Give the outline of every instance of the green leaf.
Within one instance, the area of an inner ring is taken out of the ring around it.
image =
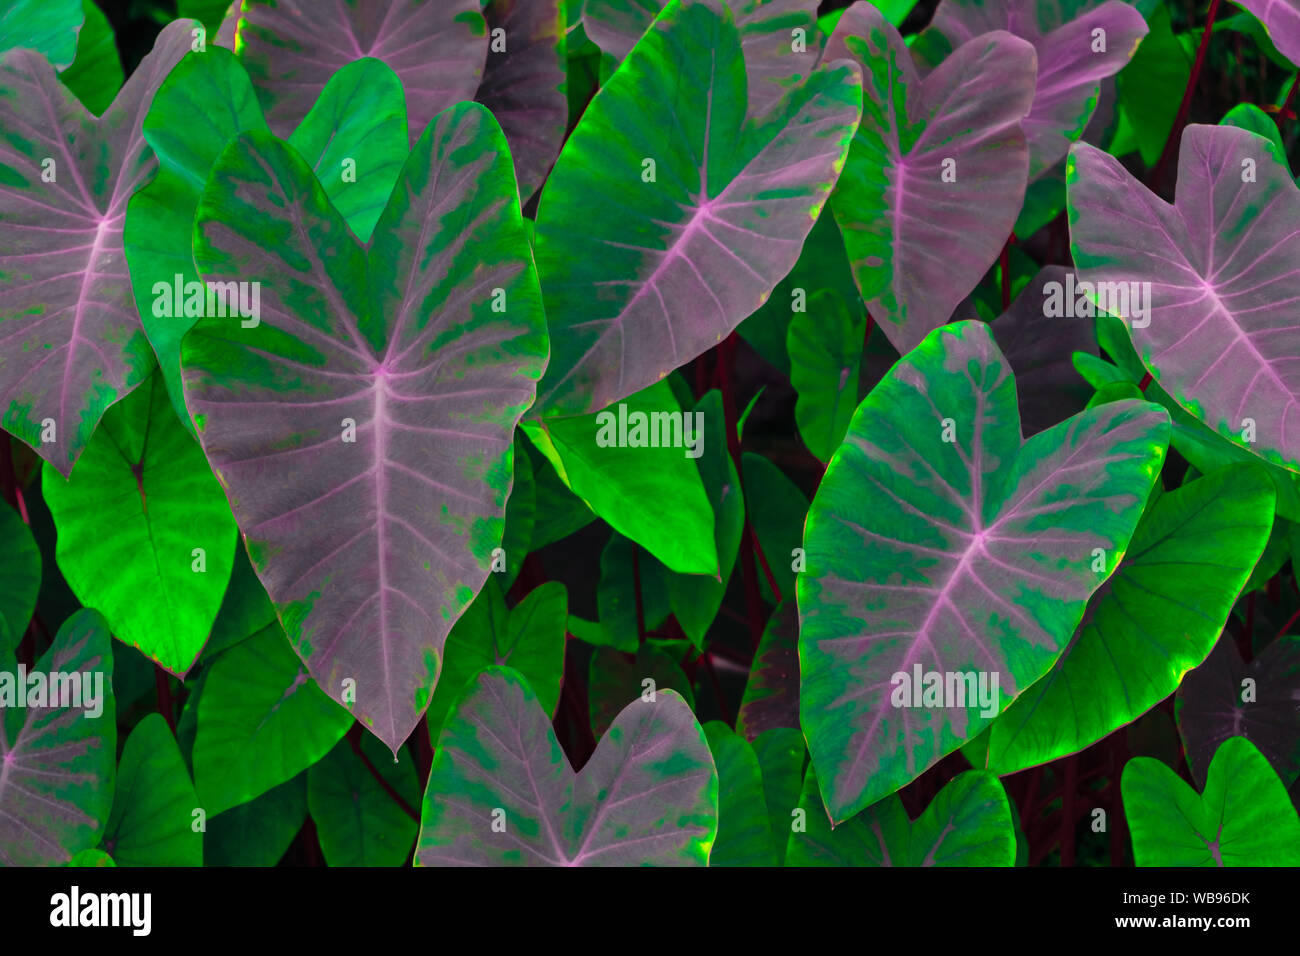
[[[413,811],[419,799],[419,784],[414,765],[403,749],[396,758],[374,735],[361,734],[341,740],[327,756],[308,770],[308,803],[311,816],[317,827],[321,848],[328,866],[402,866],[415,840],[418,824],[394,799],[366,765],[361,754]]]
[[[865,312],[859,307],[851,308],[843,296],[829,290],[820,290],[810,298],[807,311],[795,313],[789,325],[787,347],[791,365],[791,382],[797,393],[795,416],[800,435],[807,447],[819,461],[828,462],[845,435],[857,404],[858,380],[866,328]]]
[[[1122,777],[1122,799],[1133,843],[1135,865],[1142,867],[1176,866],[1181,867],[1300,866],[1300,819],[1280,779],[1256,747],[1244,737],[1231,737],[1220,746],[1210,766],[1204,793],[1198,794],[1165,764],[1151,757],[1137,757],[1127,762]]]
[[[1020,696],[992,725],[987,767],[1002,776],[1082,750],[1141,715],[1176,691],[1185,673],[1205,660],[1221,634],[1233,605],[1265,546],[1273,516],[1273,490],[1261,467],[1247,464],[1232,466],[1165,493],[1143,515],[1119,567],[1093,597],[1071,644],[1049,673]]]
[[[636,582],[639,577],[645,631],[654,630],[663,624],[670,612],[668,585],[669,572],[647,552],[621,535],[614,533],[601,553],[601,574],[597,589],[597,603],[600,627],[619,646],[631,646],[634,650],[642,636],[638,631],[636,608],[637,592]]]
[[[521,429],[516,432],[515,447],[517,454],[521,448],[529,459],[533,474],[535,502],[534,522],[530,550],[535,551],[565,538],[596,520],[596,516],[586,504],[569,490],[548,459],[530,440],[520,442]]]
[[[8,0],[0,6],[0,52],[15,48],[33,49],[42,54],[57,68],[63,69],[73,62],[77,50],[78,34],[82,27],[84,17],[81,0]]]
[[[194,777],[201,803],[210,817],[254,799],[314,764],[342,738],[354,718],[327,696],[307,674],[276,623],[217,657],[208,670],[200,700],[193,755]]]
[[[709,860],[709,866],[759,867],[777,865],[759,761],[749,743],[720,721],[707,722],[703,727],[718,775],[719,789],[718,831]]]
[[[84,23],[77,39],[76,57],[72,64],[59,75],[61,79],[93,114],[100,115],[109,106],[123,83],[124,75],[112,28],[107,18],[92,0],[83,0]]]
[[[99,849],[93,848],[84,850],[76,854],[70,862],[65,865],[72,867],[91,867],[100,868],[113,867],[117,865],[110,856]]]
[[[177,0],[177,8],[178,16],[196,19],[202,22],[207,29],[210,35],[214,35],[222,23],[228,11],[233,5],[232,0]]]
[[[1277,148],[1277,155],[1286,156],[1286,149],[1277,122],[1268,114],[1252,103],[1241,103],[1229,110],[1220,121],[1220,125],[1236,126],[1271,140]]]
[[[757,454],[747,452],[741,457],[748,514],[761,548],[784,599],[793,595],[795,590],[795,572],[792,567],[796,556],[795,552],[802,547],[805,521],[809,506],[806,495],[771,461]],[[778,603],[759,564],[759,579],[763,597],[773,604]]]
[[[649,645],[643,645],[635,655],[621,653],[609,647],[598,647],[591,657],[588,684],[589,707],[592,730],[597,737],[602,736],[630,702],[649,702],[667,688],[680,695],[693,711],[695,705],[691,683],[675,660],[664,652]]]
[[[507,665],[519,671],[528,681],[544,710],[553,716],[559,701],[565,653],[565,633],[567,617],[567,589],[558,581],[546,582],[533,590],[512,609],[507,609],[501,587],[494,582],[495,574],[451,631],[446,645],[442,673],[426,716],[431,742],[436,743],[443,722],[469,680],[483,668],[492,665]]]
[[[155,375],[107,412],[70,479],[65,480],[51,464],[43,472],[43,491],[57,530],[57,559],[61,571],[82,604],[100,609],[118,639],[137,648],[172,673],[182,677],[193,666],[211,630],[232,572],[236,532],[229,505],[199,446],[177,420],[160,377]]]
[[[5,504],[0,506],[0,601],[0,656],[15,653],[32,617],[40,587],[42,570],[39,550],[30,529],[22,520],[17,511]],[[9,441],[8,435],[0,435],[0,441]]]
[[[1149,30],[1128,65],[1117,77],[1119,104],[1136,138],[1143,162],[1150,168],[1156,163],[1171,133],[1177,110],[1190,75],[1191,64],[1183,46],[1173,32],[1168,7],[1162,3],[1155,8],[1147,18]]]
[[[622,401],[615,408],[577,417],[524,422],[521,427],[538,450],[543,453],[567,487],[616,530],[640,544],[672,570],[684,573],[718,574],[718,557],[712,534],[713,514],[701,477],[686,443],[686,424],[694,425],[694,419],[684,419],[670,387],[662,380]],[[725,435],[693,435],[693,440],[725,442]]]
[[[529,443],[519,441],[517,431],[513,447],[513,484],[506,508],[504,529],[501,547],[505,568],[503,572],[493,572],[499,575],[503,592],[509,591],[531,550],[534,527],[537,517],[537,495],[532,465],[528,455],[522,448]]]
[[[804,772],[806,749],[801,731],[794,728],[775,728],[759,735],[750,742],[759,762],[774,849],[778,865],[784,865],[791,825],[797,814]]]
[[[113,804],[117,740],[113,689],[110,677],[113,667],[112,643],[107,624],[98,612],[85,608],[73,614],[60,627],[51,646],[27,676],[27,690],[34,689],[33,675],[41,674],[48,689],[49,674],[77,675],[81,698],[66,701],[72,706],[37,706],[30,696],[21,707],[13,658],[0,652],[0,864],[11,866],[42,866],[66,864],[79,852],[98,845]]]
[[[223,651],[253,635],[276,621],[276,614],[264,587],[256,576],[241,540],[236,545],[234,562],[229,582],[209,638],[205,645],[200,659],[201,663],[208,663]]]
[[[177,743],[161,714],[153,713],[143,718],[127,739],[119,765],[113,806],[102,844],[119,866],[203,866],[204,833],[194,829],[194,812],[200,805]]]
[[[226,810],[208,820],[204,843],[205,865],[211,866],[272,867],[281,860],[306,820],[308,803],[306,771],[242,805]]]
[[[807,831],[790,833],[786,859],[787,866],[916,867],[943,866],[984,867],[1014,867],[1017,843],[1009,800],[999,779],[985,771],[968,771],[954,778],[936,795],[916,822],[910,820],[897,793],[889,796],[833,829],[821,802],[814,769],[809,767],[800,802]]]
[[[549,721],[524,678],[510,668],[494,667],[484,670],[468,688],[442,730],[424,798],[416,865],[608,865],[706,865],[718,827],[718,778],[703,732],[686,702],[670,690],[660,693],[653,703],[637,700],[622,711],[580,774],[573,773]]]

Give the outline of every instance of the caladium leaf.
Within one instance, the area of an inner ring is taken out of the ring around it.
[[[1143,402],[1117,402],[1090,409],[1022,443],[1012,372],[981,321],[942,326],[899,362],[862,403],[814,498],[805,527],[806,571],[798,578],[801,719],[828,809],[837,823],[899,788],[978,733],[1010,702],[1049,670],[1079,623],[1087,600],[1120,562],[1164,457],[1169,427],[1165,411]]]
[[[1084,319],[1069,319],[1055,313],[1050,307],[1052,294],[1063,295],[1067,279],[1065,266],[1046,266],[1033,278],[1013,301],[1009,309],[991,324],[994,337],[1014,371],[1023,431],[1026,436],[1032,436],[1084,408],[1092,392],[1087,382],[1073,370],[1073,356],[1079,352],[1097,356],[1098,350],[1091,323]]]
[[[1072,254],[1081,280],[1091,283],[1095,300],[1105,300],[1108,312],[1124,320],[1143,363],[1177,403],[1221,435],[1272,463],[1300,472],[1300,415],[1287,422],[1300,404],[1300,327],[1294,324],[1295,303],[1300,300],[1300,261],[1292,232],[1300,218],[1300,192],[1287,171],[1284,157],[1272,142],[1236,127],[1193,125],[1185,128],[1180,147],[1178,183],[1174,205],[1166,204],[1131,177],[1113,157],[1085,144],[1075,144],[1067,172]]]
[[[721,721],[713,720],[702,726],[718,773],[719,789],[718,831],[709,860],[709,866],[735,867],[748,866],[775,866],[777,861],[763,786],[762,772],[758,759],[749,743]]]
[[[1287,634],[1265,648],[1250,664],[1244,664],[1232,638],[1226,632],[1204,663],[1187,674],[1178,689],[1175,714],[1189,765],[1196,781],[1204,781],[1214,754],[1226,739],[1239,736],[1252,741],[1288,787],[1300,777],[1300,722],[1296,716],[1300,705],[1300,637]]]
[[[514,160],[521,204],[526,204],[544,180],[563,143],[569,109],[565,92],[565,26],[562,0],[488,0],[484,12],[489,33],[488,52],[482,82],[474,99],[491,109],[505,133]]]
[[[565,145],[539,201],[535,253],[544,288],[553,353],[550,371],[540,388],[537,412],[556,416],[598,410],[647,386],[717,343],[758,307],[792,266],[836,179],[861,110],[858,72],[851,64],[837,64],[816,73],[761,121],[746,121],[746,77],[740,37],[730,11],[715,0],[672,0],[629,56],[595,96]]]
[[[592,731],[597,736],[604,735],[630,701],[652,703],[666,688],[680,696],[693,711],[695,705],[691,684],[677,662],[663,650],[647,644],[640,647],[634,655],[622,653],[609,646],[598,647],[591,657],[587,687]]]
[[[435,744],[445,718],[471,678],[485,667],[495,665],[509,666],[523,674],[547,714],[553,716],[559,703],[564,666],[568,596],[565,586],[557,581],[549,581],[533,589],[512,609],[507,608],[501,588],[491,578],[452,630],[445,647],[444,668],[426,716],[431,742]]]
[[[68,476],[106,409],[145,379],[154,362],[133,301],[123,252],[122,226],[129,198],[153,173],[157,165],[140,132],[141,118],[156,88],[189,47],[191,21],[175,21],[167,27],[101,118],[96,120],[58,79],[47,61],[31,51],[13,51],[0,58],[0,218],[5,222],[6,244],[0,255],[0,279],[5,287],[0,324],[0,423]]]
[[[60,74],[60,78],[92,113],[99,115],[109,106],[122,85],[124,75],[111,24],[93,0],[83,0],[82,4],[85,20],[77,39],[76,57],[72,64]]]
[[[779,606],[767,623],[753,660],[737,718],[737,730],[751,741],[772,728],[799,728],[799,668],[798,649],[799,617],[796,602],[792,594]]]
[[[815,66],[817,50],[815,42],[817,3],[813,0],[725,0],[739,29],[748,81],[749,113],[762,115],[807,76]],[[662,0],[612,0],[585,4],[582,21],[588,35],[606,53],[619,60],[627,56],[667,4]]]
[[[57,565],[82,604],[100,609],[118,639],[135,647],[172,673],[182,677],[194,665],[211,631],[230,577],[236,543],[236,528],[224,496],[199,446],[177,420],[160,376],[156,375],[108,411],[73,476],[65,480],[52,465],[46,464],[41,485],[57,531]]]
[[[1240,5],[1257,17],[1265,25],[1269,37],[1279,52],[1294,64],[1300,67],[1300,3],[1295,0],[1240,0]]]
[[[1273,490],[1261,468],[1249,464],[1232,466],[1163,494],[1145,511],[1119,567],[1093,597],[1068,649],[1045,676],[1019,697],[991,727],[987,767],[1001,776],[1078,751],[1134,720],[1174,692],[1188,670],[1203,662],[1226,624],[1233,604],[1264,549],[1273,519]]]
[[[682,412],[669,385],[661,380],[629,397],[614,407],[587,415],[524,422],[522,430],[545,457],[568,488],[617,531],[641,545],[673,571],[718,575],[719,561],[713,533],[714,516],[696,460],[707,442],[726,444],[724,433],[709,434],[697,426],[701,418]]]
[[[108,626],[96,611],[83,608],[62,624],[50,648],[30,671],[17,672],[12,658],[0,657],[0,864],[11,866],[47,866],[67,863],[78,853],[99,843],[113,803],[117,739],[112,681],[113,655]],[[71,696],[50,707],[51,676],[60,678],[54,682]],[[42,703],[33,695],[40,689]]]
[[[416,858],[417,865],[553,865],[557,866],[706,865],[718,824],[718,777],[703,733],[685,701],[671,691],[660,692],[653,703],[637,700],[624,709],[579,775],[573,772],[546,715],[523,678],[507,667],[486,668],[468,689],[443,729],[425,793]]]
[[[254,319],[202,317],[182,343],[183,388],[205,452],[224,485],[256,569],[295,648],[325,691],[342,702],[345,679],[354,682],[356,715],[395,751],[416,724],[437,679],[445,635],[485,581],[500,536],[511,479],[513,429],[534,395],[546,355],[545,322],[504,138],[489,112],[467,102],[438,115],[412,151],[368,247],[359,246],[298,153],[264,132],[247,132],[229,144],[214,167],[195,217],[195,260],[205,280],[260,283],[261,315]]]
[[[1152,757],[1135,757],[1125,765],[1121,784],[1123,804],[1132,839],[1135,863],[1140,867],[1181,867],[1300,866],[1300,820],[1284,786],[1257,748],[1244,737],[1231,737],[1220,746],[1211,763],[1203,793],[1198,794],[1164,763]]]
[[[1001,782],[991,773],[971,770],[954,778],[931,801],[919,818],[911,822],[898,794],[892,794],[847,822],[832,828],[820,799],[815,772],[809,767],[800,802],[807,828],[790,833],[786,859],[787,866],[916,867],[947,866],[984,867],[1009,867],[1015,864],[1017,842],[1010,803]]]
[[[307,772],[302,772],[289,781],[270,790],[253,800],[219,814],[208,820],[204,841],[204,859],[207,866],[274,866],[281,860],[302,827],[308,813]]]
[[[1035,56],[1032,45],[1003,31],[991,32],[962,45],[923,81],[900,35],[871,5],[860,0],[843,15],[823,54],[824,61],[847,57],[861,64],[863,73],[863,115],[831,203],[862,298],[891,343],[902,353],[911,349],[933,329],[945,323],[998,256],[1017,218],[1025,192],[1029,155],[1021,124],[1034,98]]]
[[[31,620],[40,586],[42,571],[40,552],[29,528],[14,509],[5,505],[0,507],[0,606],[0,654],[14,653]],[[0,436],[0,441],[8,441],[7,436]]]
[[[15,48],[32,49],[42,54],[57,68],[66,68],[73,62],[76,53],[79,33],[83,25],[82,0],[10,0],[0,14],[0,52]]]
[[[1005,30],[1034,44],[1038,65],[1033,104],[1022,124],[1030,149],[1029,181],[1033,181],[1065,157],[1071,142],[1080,139],[1099,101],[1101,81],[1118,73],[1129,62],[1149,28],[1138,9],[1123,0],[1108,0],[1061,22],[1060,7],[1032,0],[942,0],[928,30],[940,34],[952,49],[993,30]]]
[[[795,411],[796,424],[805,445],[819,461],[827,462],[844,437],[857,402],[858,384],[866,327],[866,317],[859,304],[855,309],[834,290],[819,290],[809,299],[808,310],[792,317],[788,327],[787,350],[791,366],[790,377],[798,396]]]
[[[363,56],[382,60],[400,77],[406,96],[411,143],[420,137],[435,115],[461,101],[472,100],[482,78],[487,49],[487,32],[481,0],[343,0],[323,6],[316,0],[245,0],[223,23],[221,34],[229,37],[233,23],[233,47],[253,80],[271,129],[283,138],[305,117],[330,77],[341,67]]]
[[[145,716],[132,731],[126,742],[118,769],[113,806],[102,845],[119,866],[203,866],[204,832],[194,830],[194,812],[199,805],[190,776],[171,731],[161,714],[154,713]]]
[[[220,655],[207,670],[197,713],[197,730],[193,750],[194,779],[201,804],[210,817],[252,800],[311,766],[334,746],[353,722],[348,713],[330,700],[312,680],[287,645],[279,625],[273,625]]]
[[[376,737],[366,734],[346,737],[308,771],[308,798],[311,817],[316,825],[322,851],[328,866],[402,866],[416,837],[417,823],[394,798],[393,793],[413,809],[419,801],[419,782],[410,756],[400,752],[396,762]],[[385,787],[376,777],[376,772],[389,786]]]
[[[181,340],[205,310],[184,291],[189,283],[198,283],[192,248],[194,216],[208,173],[230,138],[248,130],[266,130],[266,124],[245,71],[233,55],[218,46],[186,56],[161,85],[143,122],[144,135],[159,161],[158,175],[132,198],[127,208],[124,241],[137,306],[180,420],[194,430],[183,397],[180,363]],[[368,240],[407,154],[404,99],[399,79],[381,62],[365,58],[343,67],[331,79],[289,141],[313,167],[326,193],[361,239]],[[195,127],[188,118],[205,114],[209,122]]]
[[[755,737],[751,742],[762,772],[764,791],[774,849],[779,865],[783,864],[793,823],[797,817],[807,752],[801,732],[795,728],[774,728]]]

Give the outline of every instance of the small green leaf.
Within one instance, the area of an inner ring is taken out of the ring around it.
[[[161,715],[153,713],[142,719],[127,739],[118,769],[115,798],[102,845],[119,866],[203,866],[204,833],[193,827],[197,819],[195,811],[201,809],[190,776],[172,733]]]

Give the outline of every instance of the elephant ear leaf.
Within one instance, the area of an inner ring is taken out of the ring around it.
[[[44,55],[56,68],[63,69],[72,64],[77,51],[79,36],[85,22],[81,0],[8,0],[0,14],[0,52],[16,48],[30,49]]]
[[[1245,737],[1231,737],[1220,746],[1210,765],[1203,793],[1198,794],[1163,762],[1149,756],[1130,759],[1122,774],[1121,789],[1127,822],[1132,836],[1135,864],[1140,867],[1181,867],[1300,866],[1300,820],[1284,786],[1260,751]]]
[[[1294,64],[1300,67],[1300,4],[1295,0],[1241,0],[1240,5],[1253,14],[1264,24],[1269,38],[1280,53]]]
[[[1300,298],[1300,254],[1294,235],[1300,218],[1300,192],[1287,171],[1286,158],[1273,141],[1233,126],[1191,125],[1182,134],[1175,202],[1168,205],[1133,178],[1112,156],[1085,144],[1075,144],[1067,168],[1067,198],[1073,256],[1081,286],[1079,308],[1122,318],[1143,364],[1176,402],[1217,433],[1267,461],[1300,472],[1300,326],[1295,323],[1295,304]]]
[[[861,404],[810,505],[805,531],[806,570],[798,579],[801,720],[827,807],[836,824],[899,788],[978,733],[1019,694],[1044,675],[1067,646],[1089,598],[1120,562],[1164,457],[1170,424],[1163,408],[1130,400],[1098,406],[1023,441],[1013,378],[985,323],[972,321],[939,328],[899,362]]]
[[[1029,154],[1021,124],[1033,101],[1036,58],[1031,44],[1004,31],[989,32],[961,46],[923,81],[900,34],[867,2],[858,2],[843,14],[823,53],[823,62],[847,58],[862,65],[863,115],[830,205],[842,233],[856,283],[871,315],[899,351],[905,353],[950,317],[996,259],[1020,212],[1027,182]]]
[[[82,851],[95,847],[103,836],[113,803],[117,739],[112,679],[113,666],[112,643],[107,624],[95,610],[78,610],[60,627],[52,645],[19,687],[11,659],[0,658],[0,862],[4,866],[45,866],[66,864]],[[73,697],[49,706],[54,674],[62,675],[59,686]],[[42,697],[39,703],[33,696],[39,687]]]
[[[227,493],[253,564],[297,653],[325,692],[347,706],[394,751],[410,733],[434,690],[446,634],[485,582],[501,533],[513,472],[513,428],[533,399],[546,357],[545,323],[504,136],[486,108],[466,102],[439,114],[412,151],[368,247],[360,246],[298,152],[265,132],[247,132],[229,144],[213,168],[195,217],[195,261],[204,280],[258,283],[259,316],[203,317],[182,343],[183,388],[204,449]]]
[[[673,690],[659,690],[651,700],[636,699],[621,712],[580,774],[575,774],[557,740],[550,719],[523,678],[510,667],[488,667],[471,682],[442,730],[425,794],[416,857],[417,865],[683,866],[707,864],[718,826],[718,776],[703,731],[686,703]]]
[[[461,101],[472,100],[482,78],[488,44],[481,0],[358,0],[323,4],[316,0],[245,0],[224,21],[217,42],[229,45],[239,55],[253,81],[272,131],[285,138],[306,115],[331,76],[341,67],[363,56],[384,61],[400,78],[406,94],[409,134],[413,144],[437,113]]]
[[[137,314],[123,252],[123,224],[129,197],[153,175],[157,165],[140,132],[144,109],[169,71],[190,48],[192,21],[175,21],[162,31],[154,46],[100,118],[96,119],[59,80],[49,62],[33,51],[15,50],[0,56],[0,221],[4,222],[5,242],[0,253],[0,277],[6,290],[0,308],[0,427],[23,440],[65,476],[69,475],[105,410],[144,380],[155,361]]]
[[[740,37],[729,10],[712,0],[672,0],[590,104],[565,145],[539,200],[535,252],[545,294],[554,355],[539,392],[538,414],[575,415],[598,410],[648,386],[719,342],[760,306],[792,267],[836,180],[861,111],[858,71],[852,64],[835,64],[816,73],[760,122],[746,120],[746,72]]]

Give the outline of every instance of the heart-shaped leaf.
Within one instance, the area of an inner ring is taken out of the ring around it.
[[[1134,720],[1174,692],[1188,670],[1203,662],[1227,622],[1232,606],[1265,547],[1273,517],[1273,489],[1259,466],[1235,465],[1161,495],[1143,515],[1119,567],[1093,597],[1072,642],[1047,676],[1035,683],[992,725],[987,766],[1001,776],[1084,749],[1118,728]]]
[[[69,867],[90,868],[102,868],[113,867],[117,865],[109,855],[98,849],[86,849],[75,855],[71,861],[65,864]]]
[[[403,751],[395,762],[375,736],[350,734],[308,771],[308,796],[311,818],[315,822],[326,863],[331,866],[400,866],[405,861],[416,835],[417,823],[412,815],[419,798],[419,786],[413,762]],[[405,809],[394,797],[405,802]]]
[[[137,306],[179,417],[192,430],[181,386],[180,342],[206,308],[191,298],[186,286],[199,281],[192,250],[194,216],[208,173],[230,138],[248,130],[266,130],[266,124],[245,71],[232,53],[214,47],[185,57],[161,85],[143,122],[144,136],[160,162],[157,176],[134,196],[127,208],[124,241]],[[347,65],[332,77],[289,141],[316,170],[324,190],[359,237],[368,240],[407,154],[404,99],[399,79],[378,60],[365,59]],[[210,121],[196,127],[188,121],[194,115],[206,115]]]
[[[472,100],[482,78],[488,43],[482,0],[342,0],[322,6],[317,0],[246,0],[226,18],[221,30],[223,38],[233,35],[231,46],[238,54],[253,81],[272,131],[284,137],[305,117],[330,77],[341,67],[363,56],[382,60],[400,77],[406,96],[411,142],[420,137],[435,115],[461,101]]]
[[[1266,27],[1268,36],[1279,52],[1294,64],[1300,67],[1300,3],[1295,0],[1240,0],[1240,5],[1255,15]]]
[[[843,438],[856,405],[859,373],[866,330],[866,318],[859,305],[854,309],[834,290],[818,290],[809,301],[807,311],[793,314],[789,324],[787,342],[791,383],[797,393],[795,417],[800,436],[808,449],[820,461],[827,462]]]
[[[837,823],[894,791],[981,731],[1007,704],[1049,670],[1079,623],[1087,600],[1120,562],[1161,464],[1168,439],[1168,416],[1155,405],[1131,401],[1100,405],[1022,442],[1013,375],[983,322],[973,321],[941,327],[898,363],[862,402],[814,497],[805,528],[807,570],[798,579],[801,720],[831,818]]]
[[[942,0],[927,31],[940,34],[952,49],[993,30],[1006,30],[1034,44],[1038,67],[1033,104],[1022,124],[1030,150],[1029,179],[1031,183],[1066,156],[1070,143],[1079,139],[1091,119],[1099,100],[1101,81],[1116,74],[1128,64],[1149,28],[1138,9],[1123,0],[1111,0],[1088,9],[1081,5],[1074,16],[1062,23],[1053,14],[1062,12],[1058,6],[1031,0]]]
[[[1132,838],[1135,863],[1140,867],[1177,867],[1300,866],[1300,821],[1283,785],[1258,749],[1244,737],[1231,737],[1220,746],[1208,770],[1208,778],[1202,794],[1198,794],[1164,763],[1152,757],[1137,757],[1129,761],[1123,771],[1121,788],[1124,809]]]
[[[1029,155],[1021,124],[1034,98],[1035,56],[1032,45],[1003,31],[990,32],[961,46],[923,81],[900,35],[870,4],[859,0],[841,18],[823,56],[824,61],[848,56],[863,67],[863,115],[830,205],[845,242],[856,282],[871,315],[899,351],[906,352],[949,318],[998,256],[1017,218],[1025,192]]]
[[[714,720],[703,726],[718,775],[719,787],[718,831],[709,860],[709,866],[732,867],[774,867],[777,861],[764,791],[761,767],[751,745],[723,722]]]
[[[802,568],[802,550],[804,523],[808,508],[808,500],[803,491],[769,460],[752,452],[746,452],[741,456],[748,517],[753,525],[760,547],[783,597],[793,595],[795,587],[795,567]],[[765,598],[775,604],[779,602],[771,592],[766,574],[759,574],[760,587]]]
[[[203,866],[204,833],[193,828],[195,811],[199,805],[189,773],[170,729],[161,715],[154,713],[142,718],[127,739],[118,769],[113,806],[102,844],[118,866]]]
[[[1294,240],[1295,223],[1300,220],[1300,192],[1287,171],[1285,158],[1271,141],[1235,127],[1191,125],[1182,134],[1176,202],[1169,206],[1136,181],[1113,157],[1085,144],[1075,144],[1067,171],[1071,245],[1080,280],[1092,283],[1092,299],[1126,322],[1140,358],[1167,392],[1184,408],[1222,436],[1275,464],[1300,472],[1300,415],[1288,422],[1300,403],[1300,327],[1294,323],[1295,303],[1300,300],[1300,248]]]
[[[106,623],[97,612],[85,608],[71,615],[60,628],[51,647],[31,670],[17,671],[12,657],[0,656],[0,863],[9,866],[47,866],[68,863],[78,852],[98,845],[112,807],[116,761],[116,736],[112,643]],[[60,694],[51,693],[56,684]]]
[[[83,24],[81,0],[9,0],[0,14],[0,52],[15,48],[24,48],[40,52],[57,68],[68,67],[73,61],[77,50],[78,36]]]
[[[684,701],[672,691],[660,692],[653,703],[635,700],[619,716],[579,775],[572,770],[546,715],[525,681],[510,668],[494,667],[484,670],[469,687],[443,729],[425,793],[416,858],[417,865],[552,865],[556,866],[707,865],[718,823],[718,777],[702,730]]]
[[[1296,716],[1300,705],[1300,637],[1285,635],[1266,648],[1247,665],[1243,662],[1234,641],[1225,633],[1203,664],[1187,674],[1178,689],[1175,714],[1189,764],[1195,780],[1204,781],[1213,756],[1226,739],[1237,736],[1248,738],[1261,752],[1288,787],[1300,777],[1300,722]]]
[[[5,505],[0,508],[0,570],[0,655],[15,653],[32,617],[41,581],[42,571],[40,553],[31,531],[14,509]],[[0,441],[8,441],[8,436],[0,436]]]
[[[761,121],[746,121],[746,77],[740,37],[730,11],[716,0],[671,0],[645,36],[591,102],[564,147],[539,201],[535,254],[544,289],[553,350],[551,370],[539,389],[538,413],[575,414],[601,409],[651,384],[720,341],[759,306],[792,266],[836,179],[860,114],[858,71],[846,63],[819,71]]]
[[[213,817],[208,821],[204,841],[204,859],[207,866],[273,867],[281,860],[306,821],[308,809],[307,776],[304,772],[256,798]]]
[[[175,21],[166,28],[102,117],[96,120],[59,81],[49,63],[31,51],[13,51],[0,58],[0,217],[5,223],[6,241],[0,255],[0,279],[5,287],[0,326],[0,424],[68,476],[106,409],[146,378],[154,362],[131,293],[122,244],[122,226],[129,197],[154,173],[156,163],[140,133],[141,120],[154,91],[189,47],[191,21]]]
[[[799,670],[798,647],[799,620],[797,604],[793,597],[784,600],[768,621],[755,654],[737,718],[737,730],[751,741],[771,728],[799,728]]]
[[[252,561],[295,648],[325,691],[342,702],[346,679],[355,690],[354,712],[394,750],[409,736],[436,683],[445,635],[487,578],[511,485],[514,426],[531,402],[546,358],[545,322],[504,137],[484,107],[465,102],[439,115],[413,149],[368,247],[360,247],[297,152],[264,132],[245,133],[228,145],[212,171],[195,219],[195,260],[205,280],[259,283],[260,318],[201,318],[182,343],[183,387],[205,451],[227,491]]]
[[[816,58],[816,1],[812,0],[725,0],[739,30],[748,80],[749,113],[756,115],[764,114],[813,70]],[[582,22],[587,34],[606,53],[619,61],[628,55],[666,5],[664,0],[605,0],[584,5]]]
[[[213,816],[248,802],[310,767],[329,752],[353,722],[348,713],[330,700],[312,680],[287,645],[279,625],[273,625],[220,655],[207,670],[198,707],[197,733],[193,748],[194,781],[206,814]]]
[[[111,24],[93,0],[83,0],[82,4],[85,20],[77,39],[76,57],[72,64],[60,74],[60,78],[92,113],[99,115],[109,106],[122,85],[124,75]]]
[[[482,82],[474,99],[488,107],[499,121],[510,146],[515,165],[521,203],[526,204],[543,182],[563,143],[569,109],[565,92],[565,36],[562,0],[488,0],[484,12],[489,33],[488,51]]]
[[[1011,806],[1001,782],[991,773],[970,770],[953,779],[931,801],[919,818],[911,822],[900,798],[894,793],[833,830],[820,799],[815,773],[809,767],[800,801],[806,829],[791,831],[786,859],[787,866],[884,867],[888,866],[929,867],[934,866],[1013,867],[1017,844]]]
[[[763,786],[774,848],[779,866],[783,864],[793,821],[797,818],[807,752],[801,732],[795,728],[774,728],[755,737],[750,743],[762,769]]]
[[[195,663],[211,630],[230,578],[237,531],[222,491],[198,445],[177,419],[160,376],[156,375],[109,410],[72,477],[65,480],[51,464],[45,466],[41,485],[57,531],[57,561],[64,576],[82,604],[101,609],[117,639],[134,646],[169,671],[182,677]]]

